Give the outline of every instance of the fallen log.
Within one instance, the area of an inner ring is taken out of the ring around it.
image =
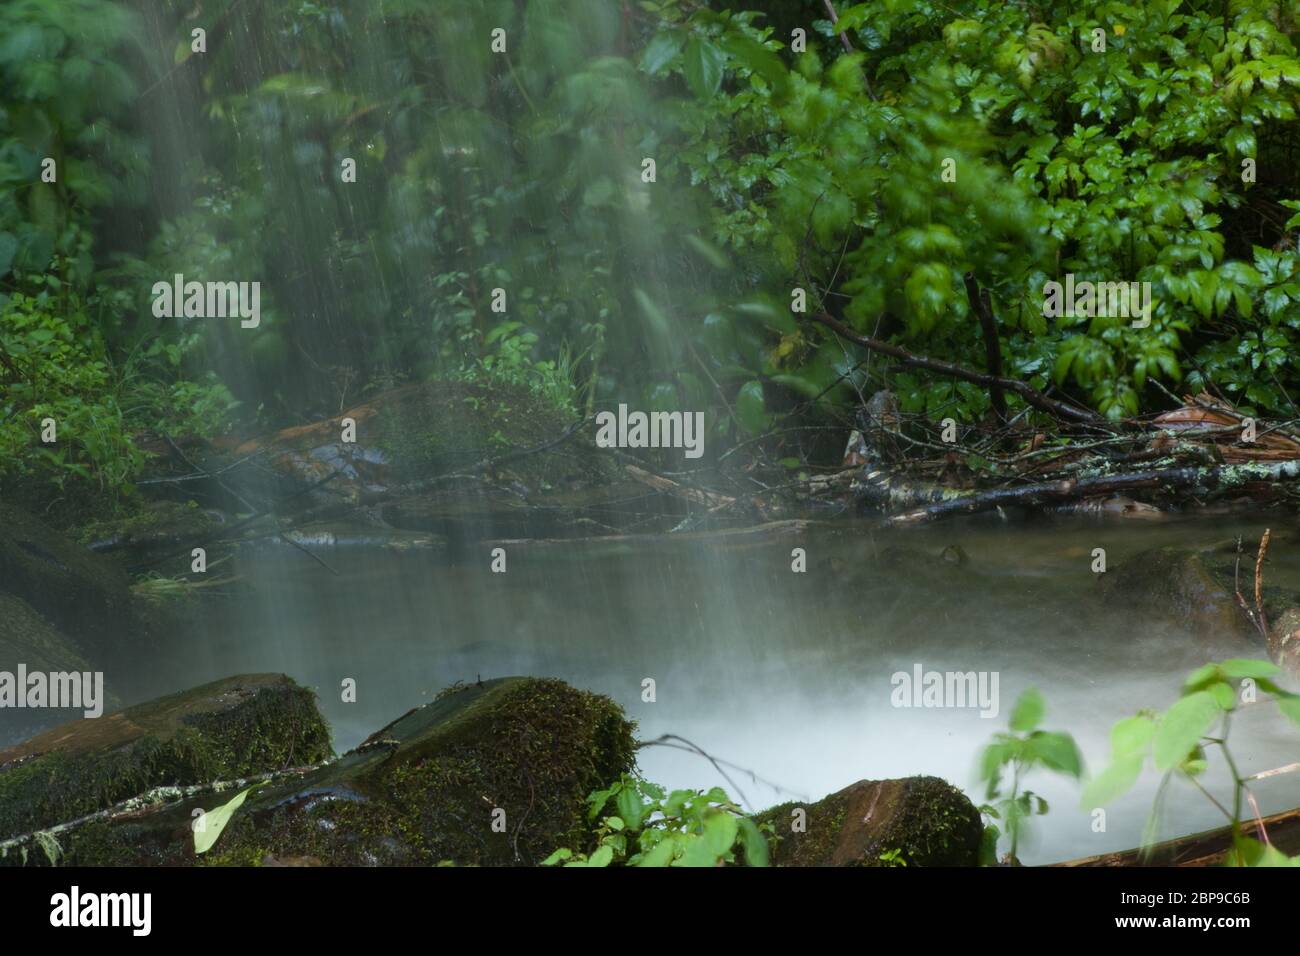
[[[1202,500],[1215,498],[1254,482],[1293,481],[1300,477],[1300,459],[1280,462],[1244,463],[1212,467],[1198,466],[1172,468],[1124,474],[1049,481],[983,491],[949,490],[944,500],[883,518],[883,525],[889,527],[919,524],[954,516],[974,514],[1006,506],[1038,506],[1061,503],[1087,497],[1145,489],[1186,490]]]
[[[1224,865],[1234,844],[1231,827],[1224,827],[1173,839],[1148,847],[1101,854],[1053,864],[1058,867],[1135,867],[1147,866],[1200,867]],[[1261,823],[1269,841],[1276,849],[1288,855],[1300,855],[1300,807],[1272,815],[1243,825],[1242,830],[1244,836],[1260,839],[1259,827]]]

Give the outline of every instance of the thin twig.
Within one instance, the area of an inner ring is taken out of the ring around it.
[[[809,799],[806,795],[792,791],[773,782],[760,777],[753,771],[720,758],[714,757],[692,742],[676,734],[664,734],[653,740],[636,742],[637,749],[653,746],[662,746],[694,753],[707,759],[735,790],[742,803],[749,803],[733,780],[723,769],[723,765],[748,775],[751,779],[768,787],[779,793],[786,793],[804,800]]]

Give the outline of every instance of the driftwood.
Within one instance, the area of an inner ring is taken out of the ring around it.
[[[1136,848],[1077,859],[1054,864],[1060,867],[1130,867],[1147,866],[1200,867],[1221,865],[1228,861],[1233,842],[1231,827],[1224,827],[1166,841],[1149,848]],[[1242,826],[1243,835],[1259,839],[1258,825],[1262,823],[1269,842],[1280,851],[1288,855],[1300,855],[1300,807],[1269,816]]]
[[[736,499],[731,496],[726,496],[681,484],[632,464],[628,464],[623,467],[627,474],[637,481],[659,492],[675,496],[699,505],[713,509],[735,504]]]
[[[975,514],[1005,506],[1042,506],[1090,497],[1137,490],[1181,490],[1190,492],[1202,500],[1207,500],[1256,482],[1293,481],[1300,477],[1300,459],[1280,462],[1248,463],[1210,467],[1180,467],[1125,474],[1033,483],[1016,487],[971,492],[951,491],[944,500],[883,519],[886,526],[903,526],[923,523],[951,516]]]

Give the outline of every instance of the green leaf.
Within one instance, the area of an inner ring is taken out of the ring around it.
[[[1185,761],[1223,712],[1214,694],[1207,691],[1199,691],[1177,701],[1162,717],[1157,727],[1154,739],[1154,756],[1157,769],[1166,770],[1179,766]]]
[[[1117,722],[1111,732],[1112,756],[1118,757],[1145,752],[1154,736],[1156,724],[1153,719],[1143,713]]]
[[[723,49],[747,69],[760,76],[774,87],[784,82],[787,72],[784,64],[778,56],[759,43],[747,37],[736,35],[727,35],[722,42]]]
[[[1184,692],[1203,689],[1213,682],[1221,679],[1219,665],[1215,664],[1207,664],[1198,669],[1188,676],[1184,684]]]
[[[676,833],[669,833],[637,860],[636,867],[665,867],[672,864],[680,844],[680,835]]]
[[[687,44],[684,70],[688,86],[696,97],[702,100],[710,98],[720,90],[725,64],[725,53],[711,42],[702,38],[693,36]]]
[[[1300,856],[1294,857],[1289,857],[1271,844],[1266,844],[1248,837],[1243,837],[1238,842],[1237,847],[1247,865],[1253,867],[1300,867]]]
[[[1036,689],[1032,688],[1025,691],[1016,702],[1010,720],[1010,728],[1016,732],[1025,733],[1033,730],[1040,724],[1045,712],[1045,703],[1041,693]]]
[[[1277,700],[1279,711],[1296,725],[1300,727],[1300,696],[1291,696],[1283,698]]]
[[[1137,780],[1145,761],[1145,755],[1141,753],[1131,753],[1121,756],[1116,756],[1111,764],[1087,783],[1082,794],[1081,805],[1083,809],[1088,810],[1105,805],[1127,792]]]
[[[646,807],[642,801],[640,793],[632,787],[627,787],[619,792],[616,799],[616,805],[618,813],[629,829],[635,831],[640,829]]]
[[[714,867],[729,853],[739,831],[738,818],[729,812],[715,812],[705,820],[702,834],[690,840],[683,855],[675,861],[674,866],[691,867]]]
[[[1069,734],[1053,732],[1034,732],[1028,742],[1028,751],[1031,756],[1047,767],[1070,775],[1078,779],[1082,774],[1082,757],[1074,740]]]
[[[739,820],[739,832],[742,846],[744,850],[746,863],[750,866],[765,867],[770,864],[769,849],[766,839],[752,819],[746,817]]]
[[[743,428],[752,433],[759,433],[766,427],[767,421],[762,383],[754,379],[742,386],[737,396],[735,407],[737,417]]]
[[[673,31],[664,31],[655,35],[646,47],[641,59],[640,68],[651,75],[657,75],[665,68],[670,61],[680,53],[683,46],[683,38],[680,33]]]
[[[201,854],[211,849],[236,811],[241,807],[252,790],[264,784],[260,783],[246,788],[228,802],[205,813],[194,822],[193,832],[195,853]]]
[[[1222,682],[1215,682],[1208,687],[1207,691],[1212,694],[1222,710],[1227,711],[1234,710],[1236,703],[1236,695],[1233,689],[1229,684]]]
[[[1258,659],[1228,659],[1218,666],[1226,677],[1236,680],[1247,678],[1254,679],[1270,678],[1282,673],[1282,669],[1270,661]]]

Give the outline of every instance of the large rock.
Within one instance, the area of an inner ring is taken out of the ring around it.
[[[0,673],[17,674],[21,664],[29,672],[49,673],[90,672],[94,669],[73,643],[26,602],[13,595],[0,593]],[[45,707],[6,709],[0,713],[0,748],[22,740],[45,729],[83,716],[85,708],[62,708]],[[107,712],[119,707],[119,700],[106,689],[103,705]]]
[[[103,653],[130,649],[135,637],[129,583],[126,573],[110,559],[98,556],[31,516],[8,505],[0,504],[0,591],[20,598],[69,638],[85,656],[94,661]]]
[[[1246,640],[1253,636],[1253,628],[1235,600],[1231,563],[1224,564],[1225,556],[1209,551],[1193,551],[1172,547],[1163,547],[1142,552],[1122,562],[1103,575],[1102,586],[1107,600],[1124,603],[1138,613],[1173,620],[1200,638],[1230,635]],[[1243,589],[1250,589],[1253,561],[1243,561]]]
[[[72,864],[153,865],[429,865],[447,861],[471,865],[535,864],[559,846],[589,847],[586,796],[632,768],[634,761],[633,726],[613,701],[549,679],[507,678],[456,689],[398,719],[331,765],[254,790],[206,856],[194,857],[191,823],[195,809],[209,810],[230,800],[230,793],[194,797],[147,815],[86,825],[59,835],[65,862]]]
[[[757,823],[771,825],[776,836],[770,841],[773,866],[882,866],[903,864],[924,867],[977,865],[983,829],[979,812],[962,792],[936,777],[922,776],[883,781],[859,781],[813,804],[785,803],[756,815]],[[805,811],[802,832],[795,826],[797,809]]]
[[[281,674],[235,676],[97,718],[78,720],[0,752],[0,840],[91,814],[156,787],[194,785],[318,762],[333,756],[328,728],[317,709],[314,694]]]
[[[1198,638],[1233,636],[1257,647],[1262,643],[1259,631],[1236,600],[1237,589],[1253,611],[1256,553],[1248,547],[1239,557],[1235,542],[1226,542],[1213,547],[1194,551],[1171,547],[1148,550],[1129,558],[1103,577],[1103,591],[1108,600],[1123,602],[1139,614],[1175,621]],[[1266,564],[1261,594],[1268,629],[1267,650],[1271,658],[1294,678],[1300,678],[1300,594],[1293,581]],[[1283,535],[1275,535],[1275,545],[1286,540]]]

